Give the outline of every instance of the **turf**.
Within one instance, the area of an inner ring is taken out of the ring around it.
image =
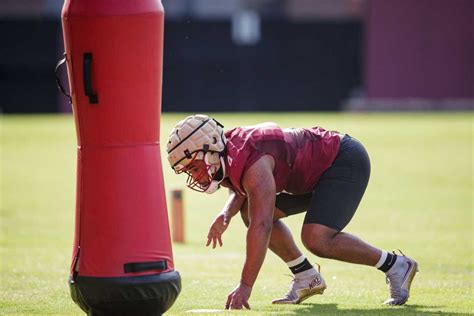
[[[286,128],[318,125],[347,132],[364,143],[371,157],[372,175],[365,197],[347,230],[377,246],[389,250],[399,248],[419,262],[420,272],[415,279],[408,305],[391,309],[380,304],[389,295],[383,275],[375,269],[318,258],[306,252],[312,262],[319,262],[329,287],[323,296],[314,297],[297,306],[271,306],[270,300],[286,292],[290,280],[286,266],[272,253],[268,254],[250,300],[252,310],[233,314],[327,315],[340,314],[362,315],[407,314],[419,315],[470,314],[474,310],[473,215],[473,113],[337,114],[305,113],[215,114],[227,128],[271,120]],[[67,282],[72,249],[75,197],[76,139],[73,117],[66,115],[42,116],[0,116],[1,149],[0,296],[0,314],[82,314],[70,298]],[[198,309],[222,309],[227,295],[238,282],[245,252],[245,231],[240,219],[234,218],[224,236],[224,247],[213,250],[204,246],[208,226],[225,201],[226,192],[218,192],[213,198],[186,190],[184,194],[186,214],[186,244],[173,244],[175,266],[182,276],[183,290],[168,314],[175,315]],[[163,145],[170,128],[186,114],[163,114],[161,128]],[[167,166],[164,171],[166,190],[183,186],[184,177],[175,176]],[[298,241],[303,216],[299,215],[286,220]]]

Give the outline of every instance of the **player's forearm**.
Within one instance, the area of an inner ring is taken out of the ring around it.
[[[266,222],[252,223],[249,227],[247,233],[247,250],[246,259],[242,273],[241,282],[248,286],[252,287],[254,284],[265,258],[272,230],[272,221]]]
[[[243,204],[247,197],[241,196],[232,191],[229,191],[230,193],[229,197],[227,201],[222,210],[222,213],[226,215],[229,218],[231,218],[237,214],[241,209]]]

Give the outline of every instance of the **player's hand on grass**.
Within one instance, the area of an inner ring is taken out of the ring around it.
[[[241,282],[228,296],[227,301],[225,307],[225,309],[242,309],[244,306],[246,309],[250,309],[250,307],[248,301],[250,297],[252,289],[252,287],[246,285]]]
[[[209,229],[209,232],[207,237],[208,239],[206,245],[207,246],[209,246],[212,241],[213,246],[213,250],[218,242],[221,247],[222,247],[223,243],[222,242],[222,235],[225,231],[227,228],[230,221],[230,218],[224,213],[220,213],[214,220]]]

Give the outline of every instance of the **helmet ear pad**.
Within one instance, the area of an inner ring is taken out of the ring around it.
[[[222,169],[220,155],[218,152],[206,152],[204,155],[204,162],[206,165],[208,169],[208,173],[210,178],[211,179],[215,178],[219,170]]]
[[[220,154],[217,152],[207,152],[205,155],[204,159],[206,164],[211,165],[220,165],[221,161],[220,160]]]

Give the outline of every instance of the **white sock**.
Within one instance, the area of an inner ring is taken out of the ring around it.
[[[291,261],[285,263],[288,265],[289,269],[290,268],[302,263],[306,258],[304,255],[301,255],[301,256]]]
[[[308,278],[314,276],[317,272],[314,267],[311,268],[306,270],[299,273],[296,273],[294,274],[295,278],[299,279],[303,279]],[[287,264],[289,268],[291,268],[302,263],[302,262],[306,260],[306,257],[303,255],[291,261],[285,263]]]
[[[376,264],[375,266],[377,269],[381,267],[385,261],[387,257],[388,253],[386,251],[382,250],[382,252],[381,256],[379,260]]]

